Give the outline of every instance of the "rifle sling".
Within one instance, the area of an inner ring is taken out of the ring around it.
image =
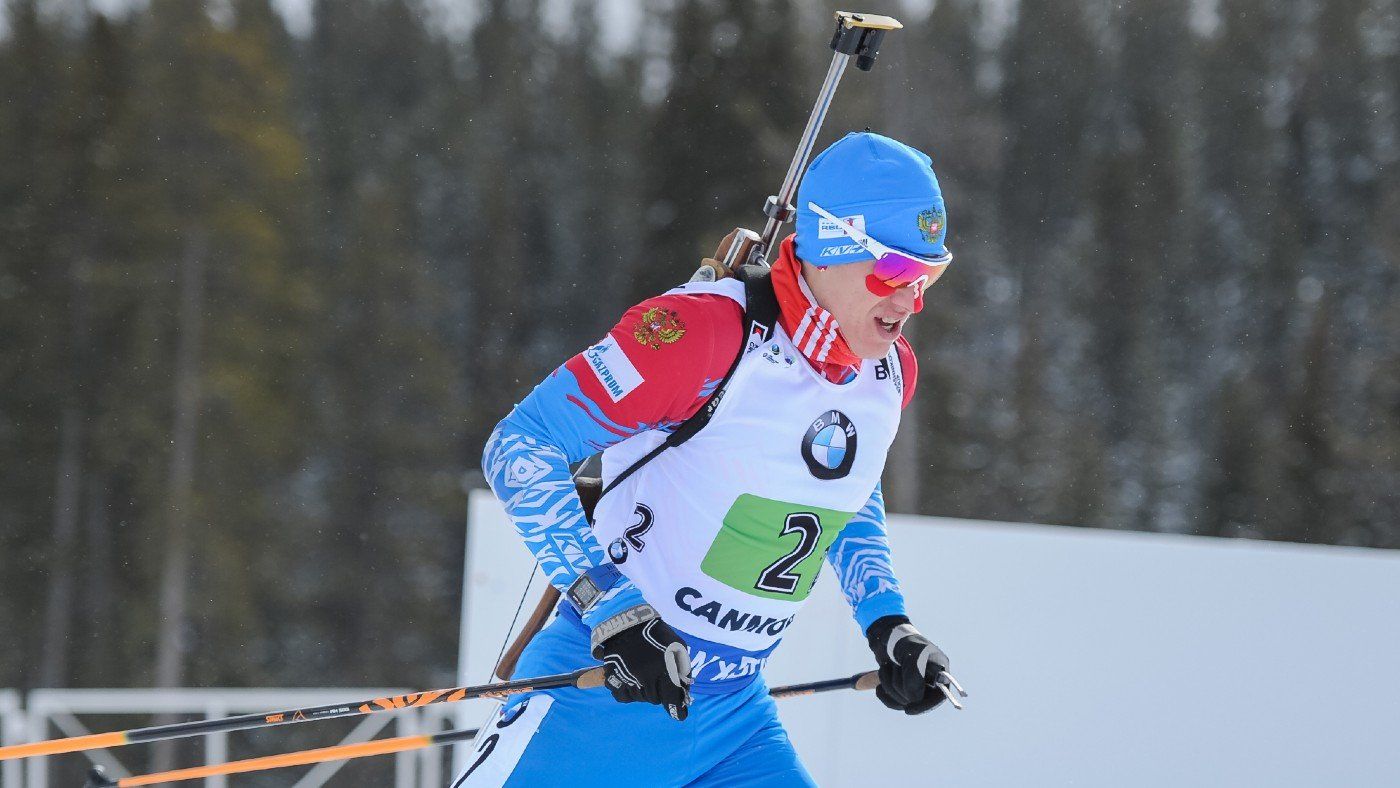
[[[770,340],[780,311],[771,279],[771,270],[765,266],[745,265],[739,269],[736,275],[745,285],[745,306],[739,351],[715,390],[701,407],[666,437],[664,441],[624,470],[599,492],[593,501],[594,507],[599,499],[667,449],[681,445],[689,440],[709,423],[720,404],[731,379],[754,337],[759,344]],[[591,507],[585,507],[590,523],[593,519]]]

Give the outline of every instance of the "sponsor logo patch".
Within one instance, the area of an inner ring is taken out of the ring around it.
[[[850,254],[862,253],[864,250],[857,244],[830,246],[822,249],[819,257],[832,257]]]
[[[838,224],[825,218],[819,217],[818,238],[823,239],[843,238],[848,237]],[[865,218],[863,214],[857,214],[851,216],[841,217],[842,221],[862,232],[865,232]]]
[[[771,343],[765,349],[761,355],[767,361],[775,365],[792,366],[794,362],[794,358],[789,354],[784,353],[781,347],[776,343]]]
[[[584,355],[591,369],[614,403],[618,402],[638,387],[644,380],[625,353],[610,334],[607,338],[585,351]]]
[[[742,631],[773,636],[779,635],[792,623],[794,616],[779,618],[752,613],[725,606],[717,601],[705,600],[701,592],[693,587],[683,587],[677,590],[674,599],[680,609],[719,628],[737,632]]]
[[[888,356],[880,360],[875,367],[875,376],[877,380],[891,380],[894,387],[898,393],[903,394],[903,383],[901,370],[897,355],[897,349]]]
[[[619,537],[610,543],[608,549],[608,554],[611,561],[615,564],[624,564],[629,555],[629,548],[625,539]]]
[[[757,321],[753,321],[746,347],[746,352],[752,351],[764,343],[771,335],[771,330],[768,326]]]
[[[831,409],[813,421],[806,432],[801,444],[801,455],[811,473],[818,479],[831,480],[843,478],[849,474],[857,451],[857,434],[855,426],[846,415]]]
[[[727,659],[722,655],[709,653],[702,650],[690,649],[691,666],[691,676],[697,681],[722,681],[758,674],[767,662],[767,657],[758,657],[739,655],[737,659]]]

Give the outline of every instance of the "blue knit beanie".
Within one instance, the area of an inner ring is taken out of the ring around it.
[[[860,229],[887,246],[922,257],[933,257],[945,253],[946,215],[944,201],[928,155],[900,142],[872,132],[851,132],[813,159],[797,192],[796,249],[798,257],[819,267],[862,261],[871,257],[831,222],[820,217],[806,205],[811,202]]]

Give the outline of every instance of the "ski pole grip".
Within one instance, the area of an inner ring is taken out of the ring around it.
[[[866,691],[875,689],[880,683],[879,675],[877,671],[872,671],[854,676],[853,688],[859,691]]]
[[[581,689],[590,689],[604,686],[605,674],[603,666],[599,666],[585,671],[575,680],[574,687]]]

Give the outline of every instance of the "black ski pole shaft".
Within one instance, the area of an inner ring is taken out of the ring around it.
[[[847,677],[781,686],[770,689],[770,695],[779,699],[838,690],[853,689],[863,691],[874,689],[879,683],[878,671],[869,671]]]
[[[467,687],[460,687],[372,699],[357,703],[338,704],[190,722],[51,740],[0,748],[0,761],[18,758],[75,752],[222,732],[272,727],[294,723],[355,716],[440,703],[447,703],[485,697],[498,699],[532,691],[570,686],[584,688],[603,686],[603,667],[595,666],[561,674]]]
[[[469,740],[475,737],[481,729],[473,728],[447,731],[435,734],[408,736],[247,759],[219,764],[117,779],[108,778],[99,767],[89,773],[86,788],[125,788],[243,773],[403,752]],[[869,690],[878,684],[878,674],[873,671],[846,677],[775,687],[769,693],[775,700],[845,689]]]

